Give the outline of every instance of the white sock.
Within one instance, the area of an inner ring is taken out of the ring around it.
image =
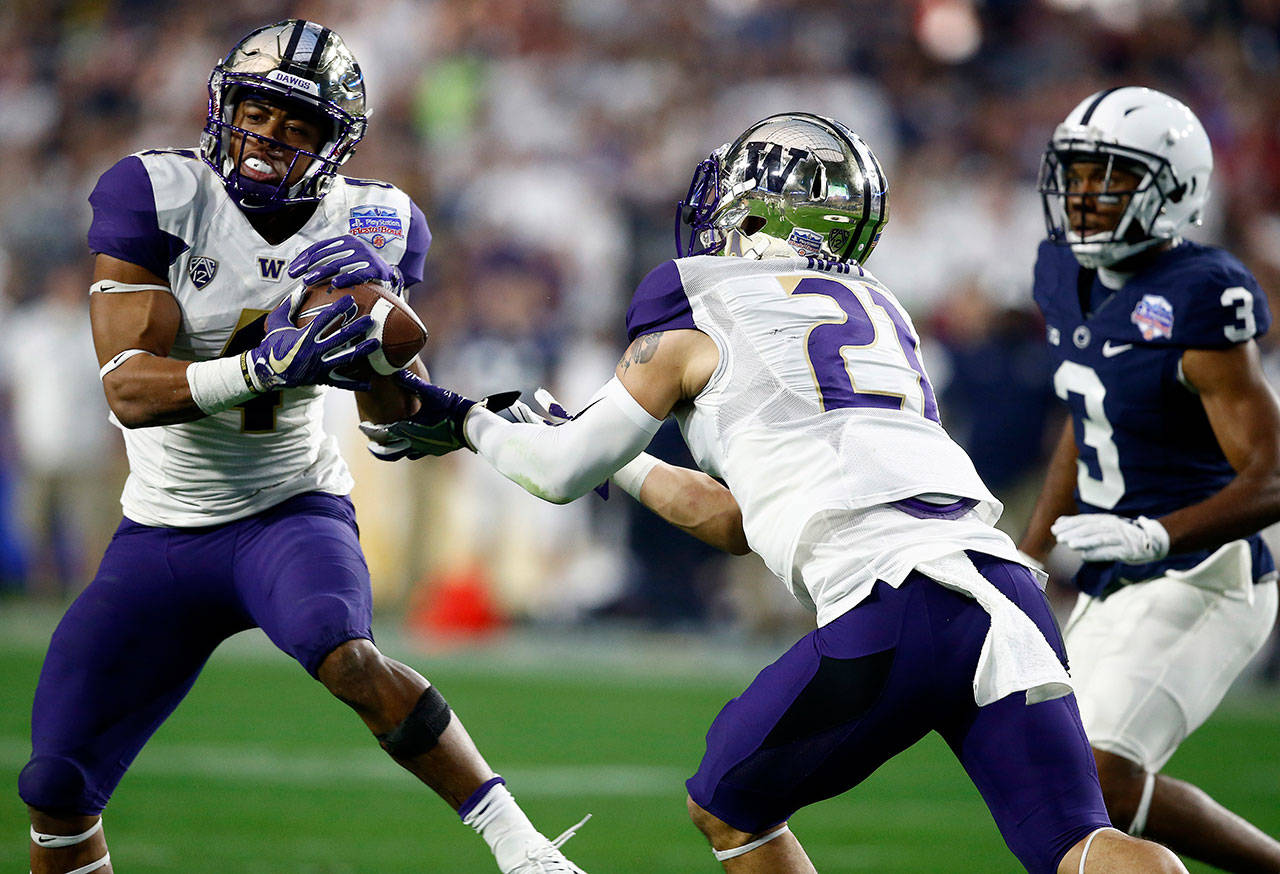
[[[488,844],[501,870],[507,872],[526,861],[529,850],[547,845],[548,839],[535,829],[531,822],[504,785],[498,784],[493,786],[479,803],[463,818],[463,822],[473,828]]]

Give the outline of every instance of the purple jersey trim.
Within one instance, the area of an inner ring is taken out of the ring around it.
[[[667,261],[652,270],[638,285],[627,313],[626,322],[629,342],[641,336],[659,331],[696,328],[691,309],[678,269],[674,261]]]
[[[161,277],[167,276],[170,266],[188,247],[187,242],[159,228],[151,179],[141,159],[136,156],[129,156],[116,163],[101,176],[89,198],[93,211],[93,218],[88,234],[88,244],[92,252],[107,255],[140,266]]]
[[[908,498],[899,501],[893,502],[891,506],[916,518],[923,519],[941,519],[952,520],[963,516],[976,506],[978,502],[973,499],[963,499],[947,504],[936,504],[916,498]]]
[[[422,281],[425,258],[431,243],[432,236],[423,213],[416,203],[410,200],[410,218],[406,242],[406,250],[400,261],[398,266],[404,278],[405,287],[410,287]]]
[[[491,789],[498,785],[505,785],[506,781],[502,776],[498,775],[489,779],[470,795],[457,810],[457,814],[464,822],[470,814],[485,798]]]

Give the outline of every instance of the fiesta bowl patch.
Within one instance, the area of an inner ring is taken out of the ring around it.
[[[1159,295],[1148,294],[1137,304],[1131,315],[1131,322],[1138,327],[1145,340],[1149,341],[1160,338],[1171,338],[1174,321],[1173,307],[1167,299]]]
[[[350,212],[349,229],[351,234],[366,240],[377,249],[381,249],[392,239],[404,239],[404,221],[394,208],[377,206],[354,207]]]
[[[793,229],[786,241],[802,256],[816,256],[821,252],[822,236],[814,231],[798,227]]]

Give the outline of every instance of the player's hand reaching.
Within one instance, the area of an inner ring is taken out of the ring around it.
[[[254,390],[260,393],[277,389],[316,384],[326,384],[354,390],[366,390],[369,385],[343,376],[334,370],[366,357],[380,346],[380,340],[368,336],[374,321],[368,316],[354,317],[358,309],[352,296],[346,295],[321,309],[305,327],[297,327],[295,320],[306,289],[299,286],[267,316],[265,337],[259,345],[243,354],[242,365],[246,379]]]
[[[1109,514],[1083,514],[1059,517],[1050,528],[1059,543],[1078,552],[1085,561],[1119,561],[1131,564],[1140,564],[1155,561],[1168,555],[1170,540],[1167,531],[1158,521],[1142,516],[1132,519]]]
[[[329,278],[334,288],[347,288],[377,279],[398,296],[403,296],[404,284],[403,277],[398,267],[388,264],[370,243],[354,235],[348,234],[315,243],[296,256],[288,266],[288,275],[293,278],[301,277],[305,285],[311,286]]]
[[[394,379],[419,397],[422,407],[409,419],[387,424],[361,422],[360,429],[369,439],[369,451],[381,460],[394,461],[404,458],[417,459],[426,456],[440,456],[464,447],[471,448],[464,438],[463,425],[466,417],[475,406],[481,405],[495,412],[510,407],[519,397],[519,391],[497,393],[476,401],[425,381],[410,371],[402,370],[394,375]]]
[[[537,407],[516,399],[502,414],[504,418],[526,423],[558,426],[572,420],[578,414],[569,414],[547,389],[539,387],[533,396],[538,405]],[[607,480],[592,490],[604,500],[609,500],[609,483]]]

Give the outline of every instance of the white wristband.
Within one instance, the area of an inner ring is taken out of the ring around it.
[[[614,473],[611,478],[614,484],[637,500],[640,500],[640,493],[645,479],[655,466],[659,463],[659,459],[645,452],[641,452],[636,457]]]
[[[222,411],[252,398],[259,394],[249,384],[242,355],[190,363],[185,372],[193,401],[204,412],[209,415]]]

